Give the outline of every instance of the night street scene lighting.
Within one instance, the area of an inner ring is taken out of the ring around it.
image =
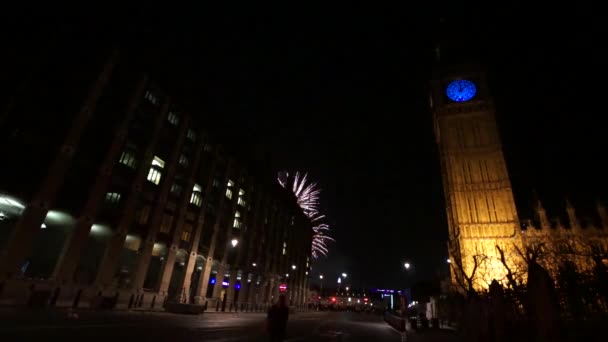
[[[605,87],[599,86],[607,63],[602,48],[605,16],[600,7],[574,2],[538,6],[508,1],[497,6],[450,1],[439,3],[397,2],[388,6],[377,2],[343,5],[327,1],[307,15],[273,6],[243,5],[207,10],[173,2],[124,12],[113,7],[49,6],[7,11],[3,19],[0,107],[0,334],[2,341],[335,341],[604,341],[608,335],[608,191],[606,154]]]

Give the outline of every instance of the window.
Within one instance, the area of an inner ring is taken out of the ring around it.
[[[216,178],[214,178],[212,184],[212,185],[214,188],[218,188],[220,185],[220,180]]]
[[[239,211],[236,211],[235,213],[233,225],[233,228],[240,229],[242,224],[241,220],[241,216]]]
[[[170,192],[176,195],[180,195],[182,191],[182,185],[180,183],[174,182],[176,183],[173,183],[170,189]]]
[[[152,162],[147,178],[147,180],[157,185],[160,183],[161,175],[162,177],[162,172],[161,172],[164,167],[165,163],[163,160],[156,156],[155,156]]]
[[[191,236],[193,228],[194,227],[190,224],[184,224],[183,230],[182,231],[181,240],[188,242],[190,241]]]
[[[244,198],[245,193],[244,190],[240,189],[239,190],[238,205],[245,207],[246,206],[246,202]]]
[[[135,169],[136,167],[136,161],[134,148],[130,147],[127,147],[122,153],[118,162],[130,168]]]
[[[108,193],[106,193],[106,202],[112,204],[118,204],[120,200],[121,195],[120,193],[110,192]]]
[[[193,129],[188,129],[187,134],[187,138],[193,142],[196,141],[196,134]]]
[[[232,199],[232,187],[234,186],[234,182],[232,180],[228,180],[226,192],[226,196],[228,199]]]
[[[150,213],[150,206],[145,206],[140,209],[138,214],[137,217],[137,223],[144,225],[145,224],[149,221],[148,220]]]
[[[194,185],[190,200],[190,203],[200,207],[202,203],[202,189],[200,185],[196,184],[194,184]]]
[[[287,244],[286,242],[283,242],[283,246],[282,253],[284,255],[286,254]]]
[[[159,101],[157,97],[149,91],[146,91],[145,94],[145,99],[147,100],[154,105],[158,105]]]
[[[169,233],[171,230],[173,219],[173,215],[165,213],[163,216],[160,229],[160,232],[167,233]]]
[[[175,126],[177,126],[179,123],[179,119],[178,115],[172,112],[169,112],[168,115],[167,119],[169,123]]]
[[[185,155],[181,154],[179,160],[179,164],[183,166],[183,167],[187,167],[189,162],[187,157]]]

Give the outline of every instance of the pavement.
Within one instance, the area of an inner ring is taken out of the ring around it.
[[[152,312],[76,311],[77,317],[66,311],[10,311],[2,310],[0,314],[0,338],[3,342],[10,341],[67,341],[74,340],[97,341],[124,341],[128,340],[151,341],[213,341],[217,342],[240,341],[268,341],[265,329],[265,314],[253,313],[205,313],[201,315],[186,315]],[[381,316],[372,314],[349,312],[307,312],[290,315],[286,341],[404,341],[404,336],[384,322]],[[407,341],[420,342],[452,342],[457,340],[453,333],[446,331],[408,333]]]

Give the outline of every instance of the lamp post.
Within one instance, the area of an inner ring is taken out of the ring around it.
[[[319,276],[320,281],[321,285],[320,283],[321,296],[323,296],[323,279],[324,277],[321,273]]]

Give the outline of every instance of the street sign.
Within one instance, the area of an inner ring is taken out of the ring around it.
[[[287,289],[287,285],[283,283],[279,285],[279,288],[280,292],[286,292]]]

